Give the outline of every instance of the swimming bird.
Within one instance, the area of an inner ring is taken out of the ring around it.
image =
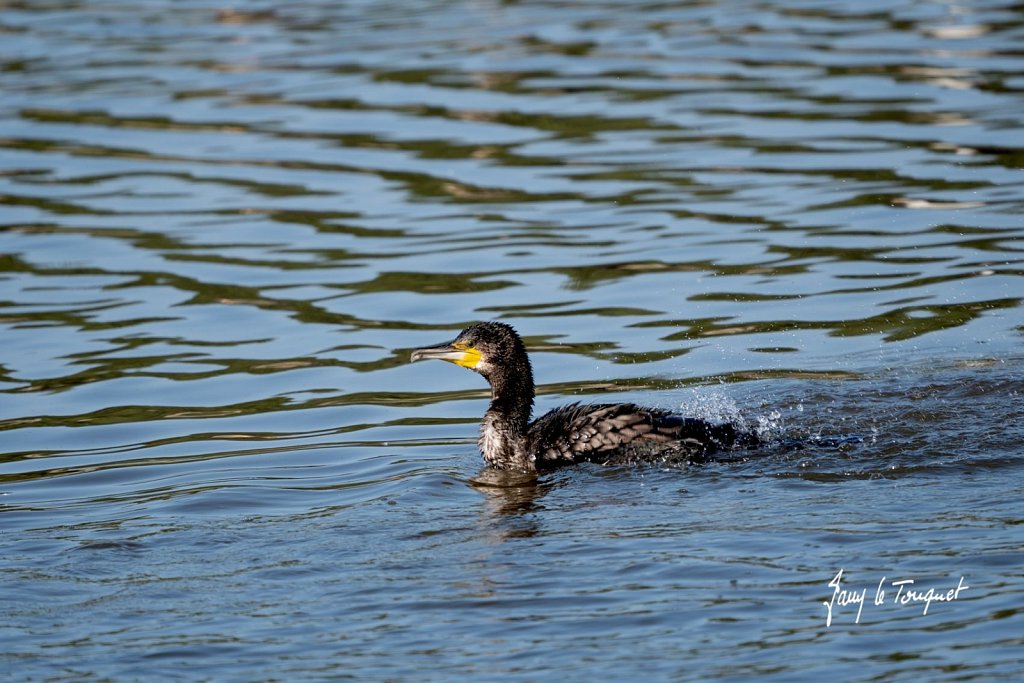
[[[480,426],[479,447],[486,462],[496,468],[531,472],[586,461],[608,464],[621,464],[643,462],[701,462],[717,451],[757,445],[757,437],[727,424],[714,424],[695,418],[686,418],[663,409],[642,407],[632,403],[600,404],[575,403],[557,408],[530,422],[535,393],[532,369],[524,343],[511,325],[499,322],[482,322],[464,329],[453,341],[412,351],[411,361],[430,359],[444,360],[474,371],[483,376],[491,386],[491,400]]]

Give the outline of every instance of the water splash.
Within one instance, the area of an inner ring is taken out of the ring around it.
[[[701,419],[713,423],[731,423],[741,430],[754,433],[759,439],[766,442],[779,440],[786,431],[786,424],[781,410],[775,408],[765,413],[747,414],[730,395],[693,389],[689,397],[684,398],[679,405],[679,411],[684,415]]]

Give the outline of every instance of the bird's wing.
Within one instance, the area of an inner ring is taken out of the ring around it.
[[[728,435],[712,433],[719,428],[699,420],[683,418],[664,410],[643,408],[628,403],[624,404],[572,404],[552,411],[537,419],[529,428],[531,452],[536,456],[538,465],[545,463],[553,465],[584,460],[606,460],[612,455],[632,445],[677,443],[680,448],[695,452],[703,452],[731,444],[720,443],[719,438]]]

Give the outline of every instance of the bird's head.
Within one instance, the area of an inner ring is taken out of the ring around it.
[[[529,368],[525,347],[521,339],[511,326],[501,322],[486,322],[473,325],[463,330],[453,341],[430,347],[413,350],[410,360],[438,359],[447,361],[472,370],[488,378],[497,370],[510,370],[519,369],[524,365]]]

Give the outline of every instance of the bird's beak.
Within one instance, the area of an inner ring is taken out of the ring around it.
[[[480,359],[480,353],[474,348],[467,347],[462,342],[452,342],[414,350],[411,355],[411,361],[415,362],[420,360],[435,359],[444,360],[471,369],[475,367]]]

